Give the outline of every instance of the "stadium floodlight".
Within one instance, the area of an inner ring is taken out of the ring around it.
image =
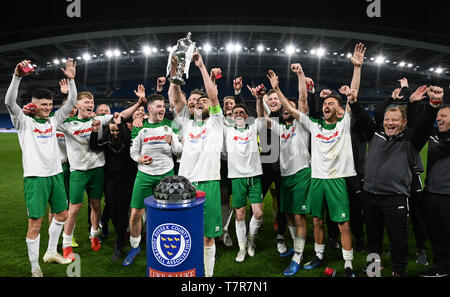
[[[61,62],[57,59],[54,59],[53,62],[56,66],[57,65]]]
[[[316,51],[317,50],[314,49],[310,50],[310,53],[313,55],[317,54],[316,53]]]
[[[321,48],[320,48],[318,49],[317,49],[316,53],[318,57],[320,57],[324,55],[325,53],[325,49]]]
[[[436,69],[435,72],[435,73],[440,74],[444,71],[444,69],[440,67]]]
[[[130,54],[134,54],[136,52],[134,50],[130,50],[129,52]]]
[[[375,59],[375,63],[379,65],[381,65],[385,60],[385,58],[384,57],[380,55],[381,56],[377,56]]]
[[[412,68],[414,66],[412,65],[414,64],[411,63],[407,64],[408,69],[409,68]]]
[[[107,50],[105,53],[107,57],[112,57],[113,55],[113,51],[111,50]]]
[[[402,61],[402,62],[399,63],[400,68],[401,67],[403,67],[407,64],[406,63]]]
[[[172,48],[173,47],[169,46],[166,48],[167,52],[171,52],[172,50]]]
[[[91,55],[88,53],[84,53],[82,56],[83,60],[88,61],[91,59]]]
[[[262,52],[264,51],[264,46],[262,45],[258,45],[257,47],[257,51],[261,53]]]
[[[295,51],[295,47],[292,45],[287,45],[285,50],[287,55],[292,55]]]
[[[157,51],[158,51],[156,47],[153,47],[152,50],[153,53],[157,53]]]
[[[145,53],[143,54],[147,56],[151,54],[151,48],[148,46],[144,46],[142,49],[142,52]]]
[[[203,49],[206,53],[210,52],[212,48],[210,44],[208,43],[204,45]]]
[[[242,50],[242,46],[238,43],[237,43],[235,44],[234,44],[233,48],[234,52],[238,53],[239,52]]]
[[[68,61],[64,58],[62,59],[61,60],[62,63],[66,63]]]
[[[353,57],[352,56],[352,54],[351,53],[347,53],[346,57],[349,58]]]
[[[226,48],[227,52],[231,53],[234,49],[234,45],[232,43],[228,43],[226,46]]]

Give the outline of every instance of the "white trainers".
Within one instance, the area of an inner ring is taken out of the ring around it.
[[[37,268],[32,271],[32,277],[43,277],[43,275],[42,271],[40,267]]]
[[[232,242],[231,238],[228,232],[224,230],[222,237],[222,240],[225,246],[230,247],[231,247],[233,243]]]
[[[240,263],[244,261],[246,254],[246,250],[244,249],[240,249],[238,253],[236,258],[236,262]]]
[[[247,252],[250,257],[253,257],[255,254],[255,242],[254,244],[255,237],[249,235],[248,238],[247,248]]]
[[[63,256],[56,252],[46,252],[43,258],[44,262],[48,262],[52,263],[52,262],[60,264],[69,264],[73,261],[72,260],[68,258],[64,258]]]
[[[278,241],[277,245],[277,249],[280,254],[282,254],[286,252],[287,250],[287,248],[284,242],[285,241]]]

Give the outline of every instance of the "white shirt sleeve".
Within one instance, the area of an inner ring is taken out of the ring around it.
[[[133,139],[132,144],[130,150],[130,156],[134,161],[139,163],[138,160],[140,156],[142,142],[140,137],[141,133],[137,133],[139,134]]]
[[[307,129],[310,133],[312,129],[311,127],[313,123],[309,117],[309,116],[301,112],[300,113],[300,120],[299,122]]]
[[[26,115],[24,114],[22,110],[19,106],[16,101],[18,96],[18,90],[21,79],[22,78],[17,76],[13,75],[13,77],[5,97],[5,104],[7,109],[10,114],[12,122],[14,126],[17,130],[24,128],[23,124],[25,120]]]

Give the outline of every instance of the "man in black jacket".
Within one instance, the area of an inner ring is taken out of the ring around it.
[[[424,170],[421,158],[419,153],[417,153],[413,161],[413,174],[410,197],[408,197],[409,215],[413,229],[417,248],[417,257],[416,262],[423,265],[428,265],[425,242],[427,237],[426,234],[425,224],[419,205],[423,195],[422,182],[420,175]],[[374,116],[377,126],[381,127],[383,124],[384,113],[387,107],[392,104],[404,105],[405,107],[408,103],[407,114],[407,127],[412,128],[420,119],[420,113],[424,108],[427,103],[421,101],[417,101],[413,103],[409,103],[409,99],[411,94],[407,78],[403,78],[399,80],[400,84],[400,88],[396,88],[388,98],[377,105],[374,111]],[[425,86],[420,87],[425,90]]]
[[[363,188],[365,192],[363,205],[366,222],[366,228],[369,252],[381,255],[384,227],[386,225],[391,247],[391,256],[393,264],[393,276],[404,276],[407,267],[408,247],[408,207],[407,198],[410,194],[413,170],[412,163],[415,154],[421,150],[425,143],[424,139],[430,133],[439,105],[431,102],[424,111],[422,121],[411,129],[406,127],[407,122],[406,111],[403,107],[396,106],[388,107],[384,117],[382,130],[378,128],[374,121],[368,119],[366,112],[357,102],[351,103],[351,109],[358,124],[365,128],[370,142],[365,171],[365,180]],[[435,87],[429,87],[429,96],[436,97],[443,97],[442,88]],[[422,100],[426,91],[420,88],[412,95],[410,100]]]
[[[428,146],[427,174],[424,195],[421,205],[432,245],[433,253],[433,267],[421,274],[421,276],[428,277],[438,277],[447,276],[449,272],[449,265],[448,261],[449,257],[450,241],[450,142],[450,105],[444,105],[439,111],[436,119],[438,127],[434,129],[429,139]]]

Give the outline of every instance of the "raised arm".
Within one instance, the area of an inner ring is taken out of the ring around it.
[[[362,43],[360,43],[355,46],[354,54],[351,58],[352,64],[353,62],[354,68],[353,75],[351,83],[350,88],[357,91],[357,96],[359,91],[361,78],[361,69],[364,62],[364,56],[366,49]]]
[[[269,70],[267,76],[270,81],[272,88],[273,89],[274,89],[277,94],[278,98],[285,109],[298,121],[300,121],[300,111],[298,110],[289,103],[289,101],[284,95],[279,87],[279,81],[278,77],[273,70]]]
[[[421,116],[421,119],[415,123],[411,140],[417,152],[419,152],[423,147],[426,143],[431,133],[438,111],[440,105],[443,100],[444,92],[442,88],[435,86],[431,86],[427,88],[427,93],[430,100],[429,104],[427,104]]]
[[[25,67],[32,62],[28,60],[24,60],[16,65],[12,79],[12,80],[6,94],[5,99],[5,104],[7,109],[11,116],[12,121],[16,129],[20,129],[20,124],[24,116],[25,116],[21,109],[17,103],[18,91],[21,79],[25,76],[29,75],[31,73],[23,73],[20,69],[21,67]]]
[[[146,104],[147,100],[145,96],[145,87],[141,84],[138,85],[138,91],[134,90],[134,92],[139,99],[138,102],[126,109],[120,112],[120,116],[124,119],[127,119],[132,117],[132,116],[139,107]]]
[[[180,85],[175,84],[171,82],[169,87],[168,94],[169,102],[173,107],[176,114],[180,114],[182,110],[186,105],[187,104],[185,96],[183,96]],[[170,75],[171,77],[176,75],[176,68],[178,63],[176,59],[175,59],[172,54],[171,61],[171,66]]]
[[[204,63],[202,57],[198,51],[193,54],[193,59],[195,64],[199,69],[201,73],[203,80],[206,92],[210,101],[210,106],[218,106],[219,104],[217,87],[213,81],[212,81]]]
[[[297,74],[298,80],[298,89],[299,93],[298,108],[299,111],[305,114],[309,114],[308,100],[307,102],[308,95],[306,78],[302,68],[300,64],[298,63],[294,63],[296,64],[291,64],[291,70],[295,73]]]
[[[264,89],[260,86],[253,88],[247,85],[247,87],[253,96],[256,100],[256,108],[258,119],[260,119],[262,124],[267,126],[270,130],[272,122],[270,118],[266,112],[265,113],[264,100],[265,93]]]
[[[65,105],[60,108],[55,114],[55,118],[58,125],[62,123],[69,115],[75,106],[77,102],[77,91],[75,83],[76,69],[76,63],[73,59],[69,58],[66,63],[66,68],[61,68],[62,71],[67,78],[64,82],[60,81],[60,86],[62,90],[65,83],[64,89],[68,89],[68,99]]]

